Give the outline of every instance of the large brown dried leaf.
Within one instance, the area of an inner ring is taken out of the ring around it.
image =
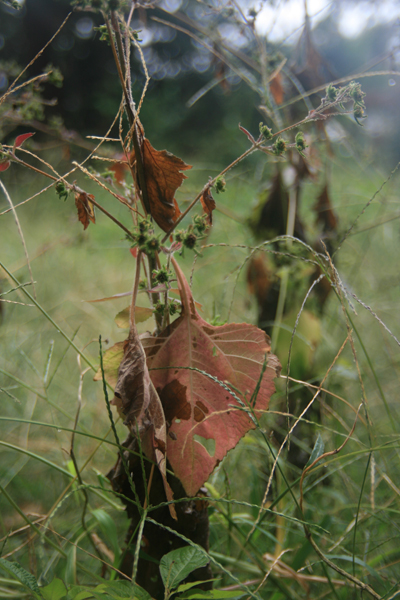
[[[89,226],[89,222],[95,223],[95,219],[94,206],[91,200],[94,200],[94,196],[87,193],[84,192],[80,193],[75,193],[75,202],[78,212],[78,217],[79,221],[83,224],[85,230]]]
[[[133,435],[139,435],[144,453],[151,459],[155,460],[163,478],[166,495],[168,500],[172,500],[172,493],[166,478],[166,424],[163,409],[158,395],[151,380],[147,366],[145,354],[134,323],[130,331],[129,337],[126,343],[124,356],[118,370],[118,378],[115,388],[115,394],[113,402],[125,418],[124,424],[127,425]],[[174,506],[170,505],[171,515],[176,518]]]
[[[180,211],[174,196],[177,189],[186,177],[182,172],[191,168],[191,165],[186,164],[183,160],[177,157],[165,150],[159,151],[153,148],[151,144],[147,138],[143,138],[142,147],[143,165],[150,212],[156,222],[165,232],[169,231],[174,223],[180,215]]]
[[[238,402],[216,381],[193,369],[198,369],[225,383],[238,395],[247,407],[259,380],[266,355],[267,367],[261,381],[254,412],[259,415],[268,408],[269,400],[275,390],[273,379],[279,374],[280,366],[276,357],[270,353],[269,339],[263,331],[249,324],[228,324],[221,326],[210,325],[201,318],[196,310],[189,286],[176,261],[172,259],[178,282],[183,309],[181,316],[156,338],[148,337],[143,342],[151,377],[162,402],[169,430],[167,446],[168,459],[176,475],[180,480],[189,496],[195,495],[217,465],[230,449],[234,448],[241,438],[254,424]]]

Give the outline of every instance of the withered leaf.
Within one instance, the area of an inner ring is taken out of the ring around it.
[[[316,214],[316,219],[317,223],[322,225],[324,232],[333,231],[337,230],[337,218],[333,210],[329,194],[328,185],[327,182],[322,189],[313,208],[313,209]]]
[[[124,417],[124,423],[134,436],[139,435],[143,450],[147,457],[156,462],[162,476],[167,499],[172,500],[172,491],[166,479],[166,450],[167,444],[166,439],[167,433],[164,413],[159,397],[151,380],[146,362],[146,357],[135,325],[133,322],[124,350],[124,356],[118,370],[118,378],[115,388],[115,394],[113,402]],[[176,519],[176,513],[173,505],[169,505],[171,516]]]
[[[191,165],[186,164],[183,160],[177,157],[165,150],[159,151],[153,148],[153,147],[147,138],[143,138],[142,147],[143,165],[150,211],[151,215],[162,230],[166,232],[170,230],[172,226],[179,216],[180,212],[175,196],[176,191],[186,177],[182,172],[191,168]]]
[[[251,257],[249,261],[246,276],[248,289],[251,295],[255,295],[258,303],[260,306],[264,303],[273,280],[273,275],[268,265],[268,261],[262,252]]]
[[[267,355],[267,367],[261,381],[254,409],[257,416],[267,409],[270,397],[275,391],[273,380],[279,373],[281,367],[276,357],[270,353],[269,339],[263,331],[250,324],[228,324],[220,326],[211,326],[197,313],[189,285],[176,261],[172,259],[178,282],[183,310],[181,316],[157,337],[149,337],[142,339],[152,380],[162,402],[167,422],[171,424],[167,441],[168,460],[189,496],[195,495],[214,469],[230,449],[234,448],[244,434],[255,426],[242,406],[248,406],[259,381],[264,361]],[[213,378],[223,382],[241,398],[242,405]],[[208,376],[198,371],[206,372]]]
[[[212,224],[212,213],[213,211],[216,207],[216,203],[212,195],[211,191],[212,190],[208,187],[201,197],[200,199],[204,212],[206,213],[208,222],[211,227]]]
[[[270,91],[275,101],[278,106],[283,103],[284,96],[284,92],[281,71],[269,82]]]
[[[79,221],[83,224],[85,230],[89,226],[89,222],[95,223],[95,217],[94,206],[91,200],[95,199],[93,195],[84,192],[80,193],[76,192],[75,195],[75,202],[78,212],[78,217]]]

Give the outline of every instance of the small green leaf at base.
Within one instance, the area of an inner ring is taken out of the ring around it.
[[[199,589],[191,589],[191,590],[182,595],[178,597],[181,600],[222,600],[227,599],[232,600],[235,598],[240,598],[247,593],[243,590],[237,590],[233,591],[223,590],[219,590],[217,589],[204,591]]]
[[[324,443],[322,439],[320,434],[318,433],[317,439],[308,462],[307,463],[305,467],[306,468],[310,465],[318,458],[324,453]]]
[[[67,594],[67,590],[64,583],[59,578],[54,578],[51,583],[42,588],[41,589],[41,593],[45,600],[59,600]]]
[[[38,600],[42,600],[43,596],[35,578],[32,574],[27,571],[16,562],[11,562],[5,559],[0,558],[0,567],[9,574],[13,575],[23,586],[29,589]]]
[[[190,546],[186,546],[173,551],[172,551],[162,557],[160,563],[160,572],[164,585],[169,589],[173,589],[193,571],[199,568],[204,567],[209,563],[209,559],[205,552],[195,547]]]

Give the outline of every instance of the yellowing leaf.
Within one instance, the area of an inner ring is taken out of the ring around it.
[[[129,328],[130,324],[129,322],[130,312],[130,307],[127,307],[118,313],[115,318],[115,322],[119,328]],[[144,322],[150,318],[153,314],[153,310],[151,308],[135,306],[135,322],[138,323]]]
[[[124,355],[124,348],[125,342],[119,342],[112,346],[111,348],[107,349],[103,356],[103,366],[106,380],[114,389],[117,382],[118,374],[118,370]],[[102,373],[100,367],[94,377],[94,381],[102,381]]]

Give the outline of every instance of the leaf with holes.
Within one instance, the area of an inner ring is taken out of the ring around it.
[[[247,431],[255,426],[246,410],[258,383],[266,356],[267,367],[263,375],[254,410],[257,417],[268,409],[269,399],[275,390],[273,379],[279,375],[280,365],[277,358],[270,353],[269,339],[263,331],[250,324],[227,324],[220,326],[209,325],[197,312],[189,286],[176,261],[172,259],[178,282],[182,305],[182,315],[157,337],[147,337],[142,340],[152,380],[162,402],[169,431],[167,446],[167,455],[175,474],[180,480],[189,496],[195,495],[217,465],[230,449],[234,448]],[[238,396],[240,402],[219,383],[220,381]]]

